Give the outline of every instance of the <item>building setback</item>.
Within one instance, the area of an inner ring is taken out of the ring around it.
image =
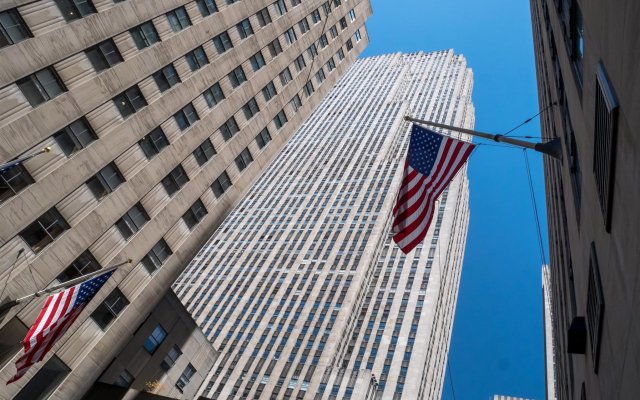
[[[358,60],[290,141],[175,283],[173,289],[221,355],[198,393],[210,399],[263,398],[379,398],[440,399],[468,225],[468,182],[464,168],[439,200],[436,217],[423,244],[405,257],[389,236],[391,212],[401,177],[410,126],[402,119],[406,115],[472,128],[474,123],[474,108],[471,102],[473,78],[464,58],[449,51],[429,53],[393,54]],[[370,386],[359,386],[363,374],[369,375]]]
[[[48,285],[132,258],[133,264],[117,271],[46,358],[15,384],[0,386],[0,398],[21,398],[25,384],[37,387],[39,396],[65,400],[80,397],[105,370],[194,255],[264,168],[366,46],[368,39],[364,23],[372,11],[368,0],[250,0],[146,0],[124,1],[17,0],[0,4],[0,163],[48,147],[52,150],[0,174],[0,278],[3,303]],[[14,360],[19,356],[18,345],[43,304],[40,298],[0,316],[0,382],[15,374]]]
[[[636,317],[640,303],[640,248],[637,242],[640,224],[639,186],[640,156],[638,100],[640,96],[640,31],[635,21],[640,15],[640,3],[635,0],[608,2],[593,0],[531,0],[531,6],[540,109],[550,108],[541,114],[542,136],[546,138],[561,138],[563,145],[563,161],[544,158],[550,249],[550,277],[558,399],[633,399],[640,393],[640,320]]]

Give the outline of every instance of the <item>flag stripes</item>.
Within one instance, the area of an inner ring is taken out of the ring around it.
[[[414,125],[412,131],[407,159],[405,163],[404,175],[393,212],[394,218],[392,230],[393,238],[404,253],[408,253],[416,247],[425,237],[434,215],[435,201],[465,163],[475,147],[472,143],[465,142],[441,135],[421,127]]]

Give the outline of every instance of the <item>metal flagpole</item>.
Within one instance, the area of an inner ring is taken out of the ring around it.
[[[0,305],[0,313],[34,297],[38,297],[44,294],[51,293],[61,289],[67,288],[88,280],[93,277],[99,275],[112,271],[126,264],[132,263],[131,258],[126,261],[107,268],[101,269],[68,281],[36,292],[16,299],[4,304]]]
[[[0,165],[0,173],[4,172],[4,171],[24,162],[38,155],[49,152],[51,151],[51,147],[45,147],[39,151],[11,161],[7,163],[1,164]]]
[[[559,160],[562,160],[562,151],[560,139],[556,138],[544,143],[534,143],[508,137],[501,135],[496,135],[453,126],[430,121],[422,120],[408,116],[404,116],[405,120],[440,128],[464,133],[482,138],[505,143],[520,147],[534,150],[548,155]]]

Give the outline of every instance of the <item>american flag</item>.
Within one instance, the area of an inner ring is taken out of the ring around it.
[[[33,364],[42,360],[46,354],[60,337],[61,338],[86,305],[115,271],[111,270],[65,290],[48,296],[42,309],[36,320],[23,341],[24,353],[16,362],[17,373],[6,383],[9,384],[21,378]]]
[[[392,231],[394,240],[405,254],[415,248],[424,238],[434,215],[435,201],[466,161],[475,147],[472,143],[466,142],[443,136],[432,131],[414,124],[412,129],[407,159],[405,163],[404,176],[393,212],[394,216]]]

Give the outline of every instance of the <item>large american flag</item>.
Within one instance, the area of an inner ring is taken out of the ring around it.
[[[476,145],[444,136],[414,124],[412,129],[407,159],[405,164],[404,175],[393,212],[394,218],[392,230],[393,238],[404,253],[408,253],[418,245],[425,237],[434,215],[435,201],[465,163]]]
[[[48,296],[42,309],[36,320],[23,341],[24,353],[16,362],[17,373],[6,383],[9,384],[21,378],[33,364],[42,360],[46,354],[60,337],[64,334],[86,305],[115,271],[111,270],[65,290]]]

